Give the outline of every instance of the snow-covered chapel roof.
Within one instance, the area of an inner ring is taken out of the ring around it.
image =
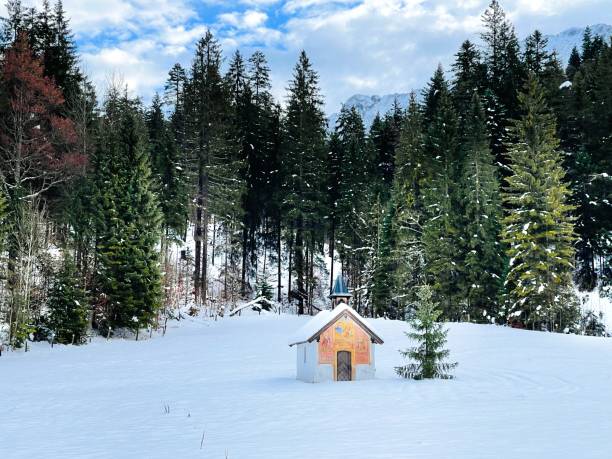
[[[289,340],[289,346],[314,341],[344,313],[348,313],[370,336],[373,342],[383,345],[383,341],[368,321],[358,314],[353,308],[342,302],[332,310],[323,310],[316,315],[293,335]]]

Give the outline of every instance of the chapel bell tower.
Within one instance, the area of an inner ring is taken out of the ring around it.
[[[352,296],[349,292],[347,285],[342,275],[338,275],[335,280],[332,292],[329,297],[332,302],[332,308],[334,308],[339,304],[343,302],[348,305]]]

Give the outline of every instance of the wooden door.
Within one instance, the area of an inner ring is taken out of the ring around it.
[[[351,381],[352,379],[351,352],[346,351],[339,351],[337,354],[337,381]]]

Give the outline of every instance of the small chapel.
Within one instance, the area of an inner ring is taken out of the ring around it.
[[[330,297],[332,310],[322,310],[301,328],[296,333],[289,341],[289,346],[296,346],[297,379],[311,383],[327,381],[347,381],[371,379],[375,378],[375,347],[384,342],[369,322],[358,314],[350,305],[351,295],[342,276],[337,276]]]

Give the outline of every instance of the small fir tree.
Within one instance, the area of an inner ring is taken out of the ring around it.
[[[265,276],[262,276],[258,282],[256,286],[256,298],[264,298],[267,300],[272,300],[273,296],[273,288],[271,284],[270,284]]]
[[[405,357],[417,362],[394,368],[401,377],[419,380],[436,378],[443,379],[450,379],[454,377],[449,373],[459,364],[443,362],[449,356],[449,350],[443,348],[447,339],[448,330],[443,328],[443,324],[438,322],[441,312],[432,298],[432,288],[424,284],[418,290],[418,303],[415,320],[409,321],[414,331],[406,333],[409,338],[417,342],[416,346],[405,351],[399,351]]]
[[[603,321],[603,313],[596,314],[594,311],[588,310],[581,318],[580,322],[580,326],[582,334],[590,336],[606,336],[606,327]]]
[[[49,295],[48,306],[49,310],[46,319],[46,323],[50,331],[54,336],[54,341],[63,344],[81,344],[85,341],[88,324],[88,315],[87,298],[85,290],[81,287],[75,265],[69,257],[65,255],[61,268],[57,274]]]

